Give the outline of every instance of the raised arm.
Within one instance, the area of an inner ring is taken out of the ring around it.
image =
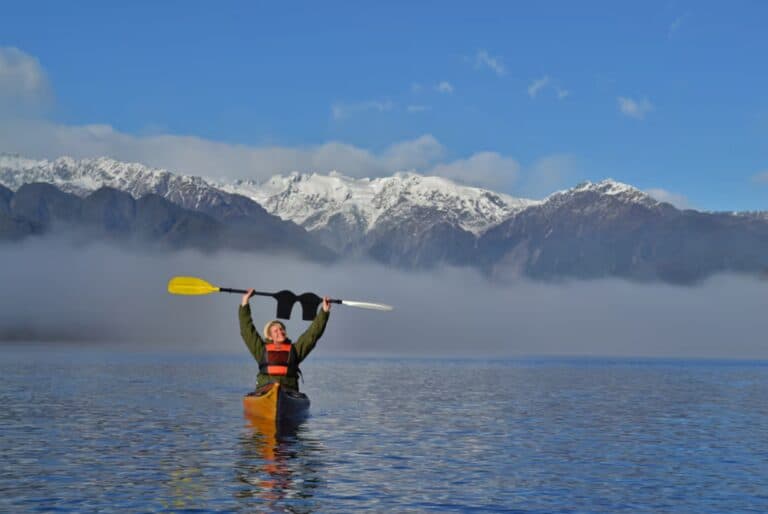
[[[305,359],[308,354],[313,350],[317,342],[324,332],[329,317],[331,305],[329,301],[329,297],[325,296],[322,303],[322,307],[306,331],[299,337],[294,346],[299,362]]]
[[[253,323],[250,309],[249,300],[253,295],[254,289],[249,289],[243,296],[238,311],[241,337],[251,353],[256,360],[261,360],[264,350],[264,342]]]

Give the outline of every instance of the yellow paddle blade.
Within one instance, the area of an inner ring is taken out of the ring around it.
[[[170,279],[168,283],[168,292],[172,294],[187,295],[201,295],[219,292],[220,288],[213,285],[200,278],[183,276],[178,276]]]

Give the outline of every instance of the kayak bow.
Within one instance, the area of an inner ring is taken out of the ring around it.
[[[277,422],[301,419],[307,416],[311,400],[305,394],[286,388],[278,383],[271,383],[263,386],[243,397],[243,405],[246,416],[259,418]]]

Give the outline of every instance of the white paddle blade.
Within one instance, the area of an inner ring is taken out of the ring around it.
[[[388,305],[375,303],[354,301],[347,300],[343,300],[340,302],[344,305],[355,307],[384,311],[392,311],[393,307]]]

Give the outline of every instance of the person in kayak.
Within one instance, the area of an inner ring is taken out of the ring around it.
[[[300,374],[299,365],[311,352],[324,331],[329,317],[330,309],[329,297],[325,296],[322,301],[322,307],[306,331],[299,337],[295,343],[286,337],[285,325],[280,320],[271,320],[264,326],[263,339],[253,324],[249,302],[250,298],[254,295],[254,289],[248,289],[243,296],[239,310],[239,321],[241,335],[250,352],[259,364],[259,372],[257,378],[257,389],[269,383],[277,382],[286,387],[299,392],[298,378]]]

